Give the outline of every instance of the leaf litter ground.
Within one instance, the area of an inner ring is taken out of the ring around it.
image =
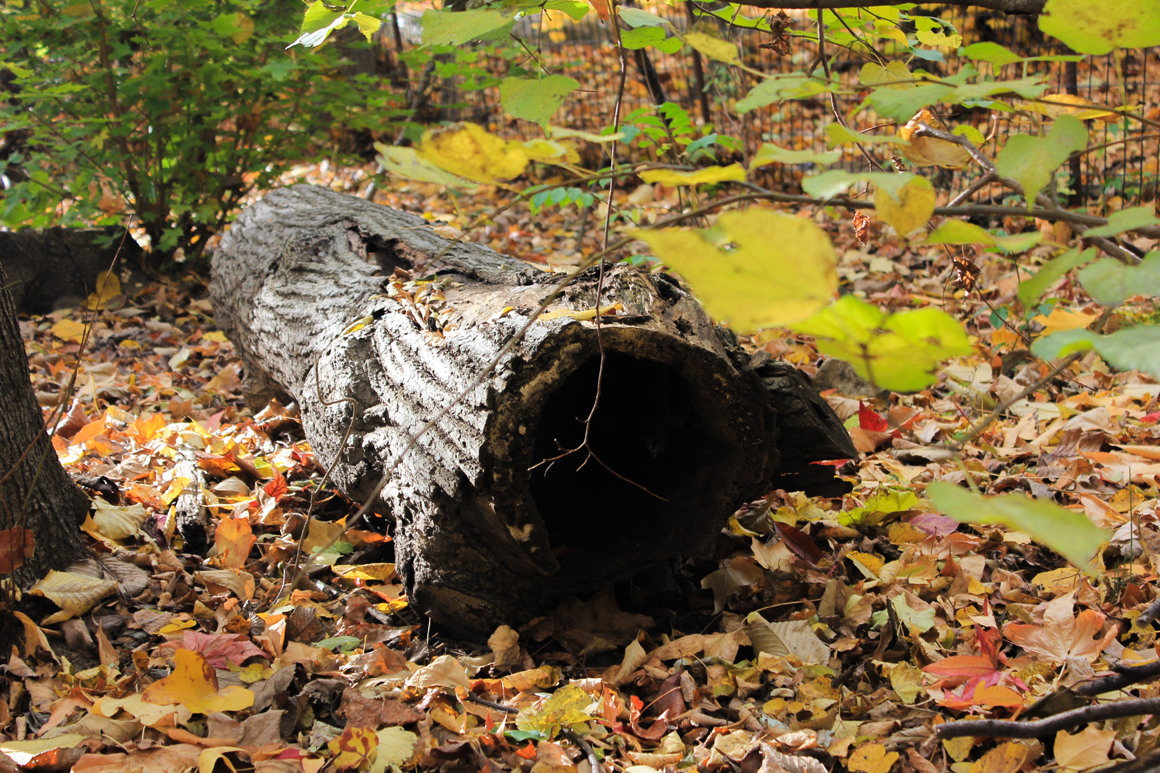
[[[76,371],[75,392],[52,429],[57,453],[98,505],[85,525],[94,557],[41,586],[46,599],[16,616],[0,715],[1,751],[22,766],[79,770],[515,770],[590,773],[593,759],[608,770],[809,771],[1010,773],[1052,767],[1079,772],[1154,750],[1160,731],[1149,716],[1073,725],[1030,739],[934,738],[936,726],[964,718],[1025,718],[1045,713],[1037,701],[1058,691],[1076,707],[1081,687],[1114,668],[1157,661],[1155,628],[1139,619],[1156,598],[1158,385],[1134,373],[1113,374],[1091,354],[1042,391],[1016,403],[976,441],[953,446],[995,405],[1047,374],[1046,366],[1029,355],[1025,336],[1089,320],[1101,311],[1065,281],[1054,293],[1068,308],[1040,308],[1020,319],[1011,311],[1020,276],[1014,262],[994,254],[967,255],[981,266],[978,293],[966,298],[950,284],[955,265],[941,248],[910,249],[875,222],[863,247],[850,226],[817,215],[839,247],[842,284],[889,311],[938,306],[964,320],[979,343],[977,355],[953,361],[938,385],[913,395],[884,395],[828,371],[809,338],[782,333],[749,343],[832,384],[825,393],[864,455],[841,468],[855,488],[844,498],[814,499],[778,490],[738,512],[709,559],[685,565],[686,598],[680,610],[621,610],[613,593],[570,602],[521,631],[499,628],[483,646],[434,633],[408,605],[394,571],[386,524],[347,530],[342,522],[357,506],[328,489],[291,406],[242,407],[239,361],[213,319],[201,279],[105,291],[99,311],[67,310],[22,321],[38,398],[49,416]],[[1098,556],[1103,578],[1092,579],[1018,532],[994,526],[969,527],[939,513],[924,495],[932,481],[964,482],[968,475],[990,494],[1017,492],[1067,505],[1114,534]],[[576,261],[581,213],[558,210],[534,218],[514,208],[469,235],[505,252],[565,266]],[[495,190],[453,200],[435,198],[433,187],[405,185],[378,199],[462,228],[496,205]],[[171,512],[189,486],[202,486],[210,524],[207,558],[186,553]],[[631,190],[618,203],[645,221],[659,216],[676,202],[659,184]],[[283,603],[275,604],[285,563],[325,545],[340,536]],[[1157,687],[1143,683],[1108,691],[1099,702],[1156,697]],[[1149,304],[1126,305],[1113,320],[1155,313]]]

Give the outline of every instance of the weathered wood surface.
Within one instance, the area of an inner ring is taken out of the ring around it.
[[[338,487],[356,501],[366,500],[386,466],[439,410],[450,408],[404,457],[375,506],[395,521],[396,561],[412,603],[460,630],[489,631],[498,623],[523,621],[557,596],[596,588],[655,561],[706,552],[736,506],[776,485],[821,489],[835,485],[829,471],[808,462],[856,455],[841,424],[792,371],[770,363],[755,371],[727,331],[715,327],[692,297],[668,276],[620,266],[608,273],[598,307],[620,305],[600,325],[575,315],[597,307],[595,271],[576,280],[475,389],[460,397],[564,278],[478,245],[444,239],[420,217],[321,189],[298,186],[274,192],[238,216],[214,257],[212,291],[216,317],[245,360],[247,393],[257,402],[281,394],[299,402],[305,433]],[[605,354],[599,401],[588,433],[595,460],[582,451],[547,462],[581,443],[596,393],[601,348]],[[437,285],[399,282],[403,275],[418,279],[437,275]],[[391,276],[404,293],[390,294]]]

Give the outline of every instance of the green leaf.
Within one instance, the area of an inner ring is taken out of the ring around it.
[[[569,77],[558,75],[551,75],[540,79],[508,77],[500,82],[499,90],[504,110],[514,117],[528,120],[546,127],[551,116],[564,102],[569,94],[580,86],[579,82]]]
[[[674,186],[708,184],[714,184],[727,181],[745,182],[745,170],[738,162],[727,167],[713,166],[690,172],[660,169],[643,171],[640,176],[644,183],[660,183]]]
[[[345,24],[346,20],[344,13],[329,10],[321,0],[317,0],[306,9],[301,27],[299,37],[288,46],[301,45],[309,48],[318,46],[325,42],[331,31]]]
[[[1035,231],[1006,236],[994,234],[980,226],[961,220],[947,220],[923,241],[927,244],[984,244],[990,246],[997,246],[1006,252],[1017,252],[1026,250],[1042,241],[1043,234]]]
[[[735,107],[738,113],[745,113],[787,99],[805,99],[831,90],[830,86],[824,81],[806,76],[800,73],[791,73],[786,75],[770,77],[763,80],[742,99],[737,101]]]
[[[791,326],[795,331],[814,336],[820,352],[848,361],[858,374],[883,389],[904,392],[921,390],[937,381],[936,369],[943,360],[955,356],[966,356],[974,351],[961,324],[944,312],[931,308],[887,314],[877,307],[848,294],[811,318]]]
[[[1114,48],[1142,48],[1160,45],[1160,4],[1153,0],[1118,0],[1108,3],[1085,0],[1048,0],[1037,22],[1043,32],[1062,41],[1075,51],[1087,54],[1106,54]]]
[[[1049,184],[1053,171],[1067,160],[1070,154],[1084,149],[1087,144],[1087,131],[1082,122],[1069,116],[1060,116],[1054,121],[1050,133],[1045,137],[1036,137],[1028,135],[1018,135],[1011,137],[996,158],[996,168],[1000,175],[1014,178],[1022,185],[1029,210],[1033,206],[1039,192]]]
[[[750,170],[773,163],[788,164],[798,164],[813,163],[821,165],[826,165],[838,162],[842,155],[840,151],[819,152],[807,149],[794,151],[782,148],[772,143],[763,143],[752,160]]]
[[[831,299],[837,287],[837,256],[827,235],[813,222],[761,208],[722,213],[713,229],[697,231],[670,229],[638,232],[637,237],[646,242],[660,259],[685,277],[710,314],[719,321],[729,321],[736,332],[746,333],[803,319],[814,313]]]
[[[736,44],[730,41],[721,39],[702,32],[688,32],[683,37],[684,42],[700,53],[712,59],[730,64],[740,64]]]
[[[1130,230],[1155,225],[1158,221],[1153,206],[1138,206],[1117,211],[1108,216],[1108,224],[1092,228],[1084,232],[1084,238],[1097,237],[1111,237]]]
[[[486,9],[478,9],[458,12],[447,12],[432,10],[425,11],[422,17],[422,43],[429,46],[446,45],[460,45],[496,32],[513,22],[505,15],[497,11]]]
[[[617,10],[621,17],[630,27],[635,28],[650,26],[657,27],[670,26],[669,22],[656,14],[643,10],[620,5]]]
[[[667,38],[665,30],[658,27],[642,27],[634,29],[624,30],[621,34],[621,43],[626,49],[634,50],[652,46],[664,53],[674,53],[684,45],[680,39],[675,37]]]
[[[382,23],[380,19],[361,12],[354,14],[353,19],[357,25],[360,31],[365,37],[368,42],[370,42],[374,33],[378,31]]]
[[[978,42],[960,49],[960,54],[972,60],[988,62],[1000,66],[1022,62],[1024,58],[1001,45],[993,42]]]
[[[1057,256],[1047,263],[1031,278],[1020,283],[1017,296],[1025,308],[1029,308],[1059,279],[1069,271],[1092,260],[1097,255],[1094,247],[1082,251],[1078,248],[1074,248]]]
[[[866,100],[883,117],[902,122],[906,122],[923,108],[940,101],[954,93],[954,87],[938,84],[924,84],[908,89],[879,88],[872,92]]]
[[[1100,335],[1088,330],[1071,330],[1054,333],[1036,340],[1032,346],[1032,353],[1046,360],[1053,360],[1075,352],[1095,349],[1107,363],[1120,370],[1136,370],[1160,379],[1160,328],[1149,324],[1121,330],[1109,335]]]
[[[1111,533],[1097,527],[1081,512],[1066,509],[1050,501],[1033,499],[1021,494],[987,497],[977,495],[954,484],[936,480],[928,485],[926,493],[930,500],[947,515],[965,523],[988,524],[1001,524],[1025,533],[1037,542],[1057,552],[1078,568],[1093,574],[1091,560],[1101,545],[1110,538]]]
[[[916,39],[925,46],[958,48],[962,42],[962,37],[950,24],[945,24],[939,19],[932,17],[915,15],[911,17],[916,27]]]
[[[575,21],[579,21],[583,19],[591,8],[590,4],[581,0],[549,0],[543,7],[548,10],[559,10],[563,12]]]
[[[1160,295],[1160,252],[1151,252],[1139,265],[1129,266],[1111,258],[1105,258],[1095,262],[1078,273],[1078,277],[1082,285],[1097,302],[1105,306],[1117,305],[1136,295],[1155,296]]]
[[[917,176],[912,173],[857,173],[836,169],[804,178],[802,182],[803,191],[813,197],[827,200],[843,193],[851,186],[860,183],[869,183],[885,190],[897,199],[900,194],[901,189]]]
[[[827,138],[827,147],[832,147],[843,144],[876,143],[884,143],[904,145],[906,141],[892,134],[885,134],[879,135],[856,132],[836,122],[826,124],[825,131]]]

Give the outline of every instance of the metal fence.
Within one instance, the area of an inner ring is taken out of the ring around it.
[[[835,119],[828,95],[802,100],[791,100],[740,115],[730,106],[758,81],[753,75],[702,57],[686,45],[673,55],[646,49],[666,99],[681,105],[697,123],[712,124],[718,133],[741,139],[743,158],[768,141],[790,149],[825,148],[824,127]],[[520,18],[518,32],[525,43],[516,59],[482,56],[474,65],[502,79],[517,67],[573,77],[582,84],[553,119],[553,123],[593,131],[610,124],[616,95],[619,63],[610,28],[590,13],[580,23],[548,12]],[[1072,162],[1070,184],[1075,201],[1120,198],[1119,206],[1155,200],[1160,172],[1160,135],[1124,121],[1089,121],[1089,144],[1100,147]],[[1087,58],[1077,64],[1038,61],[997,67],[977,62],[978,69],[1001,80],[1035,74],[1047,77],[1050,93],[1070,93],[1104,105],[1133,105],[1153,119],[1160,117],[1155,91],[1160,85],[1160,48]],[[1039,31],[1035,17],[949,7],[934,12],[963,35],[963,44],[990,40],[1026,57],[1071,53]],[[813,24],[799,11],[793,18],[792,51],[783,56],[759,45],[771,39],[766,33],[721,26],[722,33],[741,43],[745,64],[766,73],[798,72],[812,65],[819,51]],[[449,120],[475,120],[504,135],[526,134],[530,128],[503,114],[496,88],[472,89],[455,76],[440,79],[436,99],[439,117]],[[380,61],[397,64],[400,53],[418,47],[424,3],[400,6],[379,32]],[[1001,146],[1008,135],[1031,130],[1028,120],[984,108],[946,107],[939,117],[949,124],[971,123]],[[867,60],[829,44],[826,51],[843,88],[836,96],[836,109],[846,116],[860,104],[867,90],[858,83],[858,73]],[[638,63],[629,58],[623,115],[636,108],[653,104]],[[679,31],[693,23],[685,2],[672,6],[652,0],[640,4],[670,22]],[[793,189],[810,170],[773,165],[762,170],[764,183]],[[953,54],[945,62],[923,61],[911,65],[947,77],[969,63]],[[971,171],[935,170],[941,184],[960,188]],[[862,172],[871,168],[860,153],[847,152],[841,165]],[[871,114],[856,114],[850,126],[867,131],[878,119]],[[877,126],[872,132],[894,132],[895,126]]]

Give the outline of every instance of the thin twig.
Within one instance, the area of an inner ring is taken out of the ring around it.
[[[961,737],[1034,738],[1045,737],[1074,726],[1109,719],[1114,719],[1160,712],[1160,698],[1120,700],[1114,703],[1092,705],[1064,712],[1042,720],[1027,722],[1000,720],[968,720],[942,724],[935,728],[936,737],[942,740]]]

